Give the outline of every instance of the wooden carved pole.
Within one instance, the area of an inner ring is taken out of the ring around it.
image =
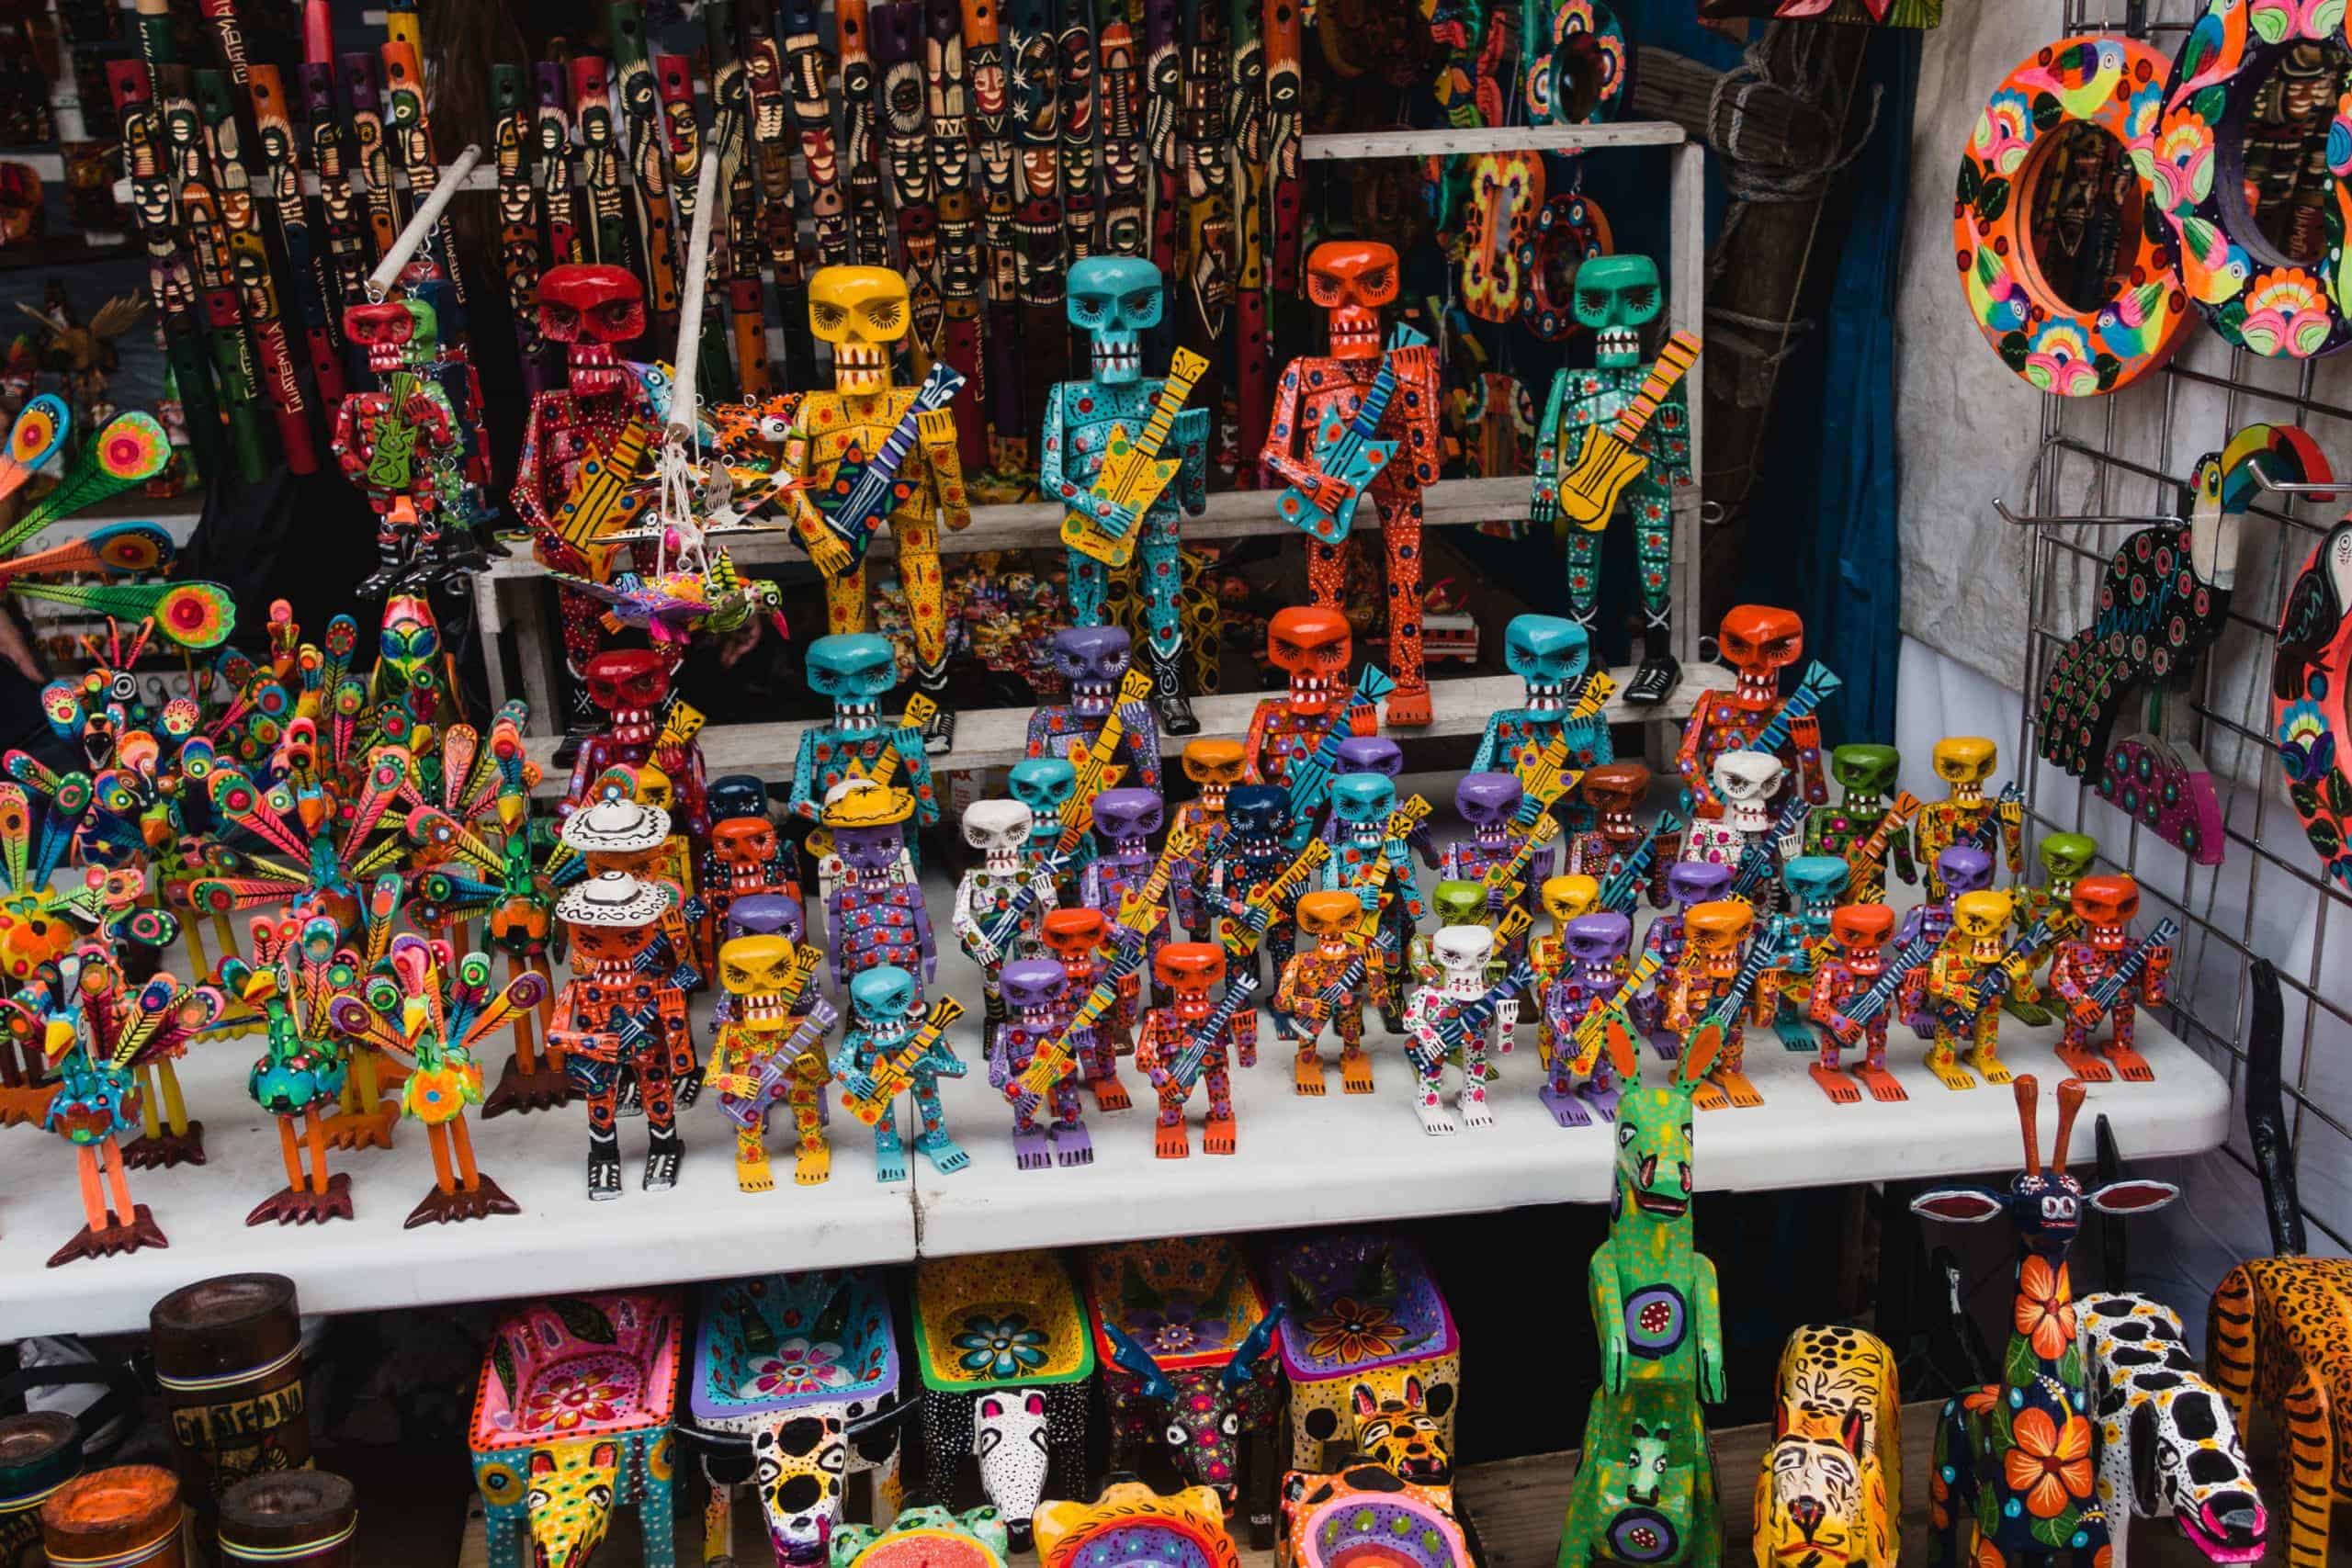
[[[1238,456],[1262,452],[1271,420],[1272,386],[1265,277],[1264,223],[1270,137],[1265,51],[1262,37],[1262,0],[1231,0],[1229,101],[1230,144],[1239,183],[1235,203],[1238,260],[1234,296],[1236,331],[1234,338],[1236,439],[1227,449],[1236,455],[1237,479],[1242,488],[1255,488],[1261,467]]]
[[[1102,26],[1098,36],[1098,86],[1102,129],[1102,180],[1103,191],[1102,246],[1106,254],[1134,257],[1147,256],[1149,249],[1149,175],[1143,135],[1140,64],[1134,34],[1125,17],[1115,16]]]
[[[915,376],[926,375],[938,348],[944,310],[937,279],[937,208],[927,118],[927,91],[924,76],[924,15],[920,0],[889,0],[871,10],[872,45],[879,75],[882,112],[882,146],[888,188],[894,206],[901,266],[910,293],[910,344]]]
[[[842,158],[845,168],[852,254],[857,265],[890,266],[892,259],[880,159],[880,118],[877,73],[871,51],[869,5],[866,0],[836,0],[835,16],[842,103]]]
[[[239,132],[229,77],[217,71],[196,72],[197,95],[205,124],[205,160],[213,181],[221,240],[225,245],[229,284],[257,345],[263,391],[270,404],[287,467],[297,475],[318,470],[307,400],[296,371],[268,255],[239,141]]]
[[[123,167],[131,186],[134,225],[148,260],[150,290],[157,305],[160,326],[198,469],[207,476],[223,473],[228,460],[209,367],[202,355],[193,267],[178,231],[176,206],[164,161],[148,66],[136,59],[107,62],[108,85],[121,129]]]
[[[800,240],[787,135],[792,113],[783,53],[766,19],[756,6],[746,17],[748,34],[744,59],[752,146],[756,150],[761,231],[777,291],[786,345],[785,370],[789,386],[804,389],[815,385],[814,339],[806,327],[805,279],[809,267]]]
[[[1264,0],[1263,39],[1266,55],[1267,130],[1266,172],[1272,237],[1268,284],[1277,297],[1292,297],[1300,287],[1302,185],[1300,168],[1303,98],[1303,23],[1299,0]]]
[[[1097,196],[1096,119],[1096,10],[1093,0],[1057,0],[1057,84],[1065,260],[1071,263],[1095,252],[1100,203]]]
[[[966,52],[959,0],[926,0],[924,65],[932,163],[936,194],[937,247],[936,275],[943,303],[939,355],[976,389],[957,420],[959,453],[966,474],[978,476],[986,469],[988,451],[981,357],[982,268],[979,202],[971,140]]]
[[[228,241],[196,109],[189,97],[186,68],[166,65],[155,71],[170,161],[177,168],[180,209],[203,305],[207,333],[230,426],[231,446],[239,472],[247,482],[259,482],[269,470],[255,410],[260,378],[257,355],[247,330],[231,267]]]
[[[1230,361],[1224,345],[1231,322],[1234,275],[1228,99],[1229,29],[1219,0],[1200,0],[1185,7],[1182,121],[1185,243],[1181,341],[1211,361],[1194,398],[1218,414],[1213,422],[1211,464],[1230,473],[1237,459],[1229,437],[1221,370]]]
[[[670,174],[674,178],[678,220],[691,234],[698,198],[697,184],[704,159],[719,155],[715,148],[705,148],[695,107],[690,62],[679,55],[657,55],[652,67],[669,139]],[[719,294],[707,288],[708,278],[702,297],[707,302],[705,318],[680,340],[697,343],[706,402],[733,401],[736,383],[727,348],[727,330],[715,314]],[[714,212],[712,221],[716,227],[719,216]]]
[[[380,50],[386,85],[386,132],[402,173],[407,176],[412,201],[420,207],[428,201],[439,185],[440,170],[426,103],[422,68],[410,45],[389,41]],[[428,231],[419,251],[439,276],[447,279],[459,306],[467,304],[469,297],[447,219],[436,220]],[[451,323],[443,323],[444,335],[450,333]]]
[[[186,1568],[179,1483],[170,1471],[153,1465],[126,1465],[88,1472],[67,1483],[41,1506],[42,1544],[52,1564],[104,1563],[108,1568]]]
[[[162,1298],[151,1311],[151,1337],[157,1381],[163,1387],[175,1461],[186,1497],[200,1517],[209,1517],[220,1494],[247,1475],[303,1468],[311,1459],[311,1436],[303,1396],[300,1328],[295,1285],[283,1275],[258,1273],[224,1276],[197,1282]]]
[[[357,1515],[355,1487],[342,1476],[312,1469],[247,1477],[230,1489],[220,1500],[218,1544],[224,1565],[267,1564],[272,1568],[351,1568],[355,1564]]]
[[[1025,411],[1043,410],[1051,386],[1067,378],[1068,330],[1063,308],[1065,296],[1062,220],[1061,144],[1057,128],[1060,105],[1057,80],[1058,40],[1049,0],[1011,0],[1012,116],[1020,164],[1022,197],[1015,215],[1016,279],[1021,310],[1021,367]],[[1022,447],[1024,482],[1032,472],[1024,428]]]
[[[609,98],[609,64],[602,56],[575,57],[571,63],[574,116],[583,151],[582,171],[591,215],[594,261],[625,267],[631,266],[624,170]]]
[[[987,302],[982,355],[982,385],[989,427],[988,460],[984,470],[969,470],[977,498],[993,501],[1013,499],[1022,492],[1028,450],[1020,367],[1018,276],[1014,227],[1018,206],[1017,164],[1012,138],[1010,72],[996,0],[959,0],[970,96]]]
[[[1184,174],[1182,152],[1183,33],[1180,0],[1145,0],[1146,48],[1144,85],[1146,141],[1152,174],[1150,256],[1174,292],[1181,283],[1180,253],[1184,192]],[[1170,318],[1181,313],[1171,307]]]
[[[609,9],[614,63],[628,161],[639,202],[651,330],[659,341],[668,342],[677,328],[681,283],[675,255],[675,220],[669,182],[670,161],[662,143],[659,95],[646,51],[643,11],[640,0],[616,0]]]
[[[758,215],[759,188],[747,142],[752,116],[748,82],[738,38],[734,0],[715,0],[705,8],[706,33],[712,62],[712,94],[716,115],[710,143],[711,154],[722,159],[727,219],[725,232],[727,309],[741,393],[747,399],[764,398],[774,389],[767,355],[766,326],[760,270],[764,243]]]
[[[561,63],[542,61],[534,66],[534,151],[533,183],[547,226],[548,265],[576,263],[583,259],[573,184],[570,73]]]
[[[795,129],[809,184],[809,208],[820,267],[850,264],[854,260],[847,196],[842,183],[841,157],[831,109],[834,60],[824,45],[819,0],[783,0],[786,19],[785,59]]]
[[[394,244],[402,223],[390,178],[391,166],[376,81],[377,57],[365,53],[345,53],[340,60],[340,86],[356,167],[365,186],[364,209],[373,238],[373,254],[379,258]]]
[[[323,255],[311,236],[308,197],[302,186],[302,142],[294,133],[290,107],[278,68],[259,63],[252,68],[249,85],[264,161],[264,178],[288,270],[295,281],[296,302],[302,321],[306,353],[319,393],[330,414],[345,395],[339,306],[334,296]]]
[[[325,269],[331,291],[330,307],[338,322],[344,308],[365,301],[365,279],[372,260],[368,229],[360,200],[352,182],[350,154],[344,126],[335,109],[337,92],[333,65],[314,61],[300,68],[314,169],[321,186],[321,215],[326,241]]]
[[[541,344],[537,318],[537,281],[547,266],[541,249],[543,214],[529,160],[534,137],[531,107],[526,98],[523,68],[502,62],[492,67],[501,264],[526,390],[534,397],[547,387],[547,372],[539,358]]]

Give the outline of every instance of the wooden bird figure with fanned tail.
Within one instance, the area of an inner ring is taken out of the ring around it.
[[[266,1021],[266,1050],[249,1073],[248,1089],[255,1102],[277,1122],[288,1184],[248,1213],[246,1224],[322,1223],[353,1217],[349,1175],[328,1172],[325,1111],[335,1108],[349,1074],[350,1047],[333,1030],[328,1015],[331,998],[356,979],[356,958],[347,952],[338,954],[339,933],[331,919],[288,914],[254,917],[251,931],[252,963],[232,954],[222,959],[217,978],[220,987],[262,1013]]]
[[[243,770],[223,766],[209,778],[209,798],[235,857],[235,873],[198,878],[190,891],[197,907],[209,911],[289,905],[333,918],[342,932],[353,932],[360,923],[362,889],[375,874],[395,864],[404,851],[393,808],[413,764],[407,753],[391,747],[375,751],[362,787],[348,799],[337,803],[302,795],[284,781],[265,788]]]
[[[329,1015],[335,1029],[349,1038],[409,1057],[412,1066],[401,1095],[403,1111],[426,1125],[435,1168],[435,1184],[405,1220],[406,1227],[519,1213],[519,1205],[476,1166],[465,1111],[482,1100],[481,1075],[473,1047],[511,1022],[516,1012],[537,1007],[545,989],[543,978],[532,974],[516,975],[503,988],[492,986],[490,957],[481,952],[457,956],[447,944],[404,932],[393,939],[384,960],[357,987],[331,999]],[[379,881],[397,893],[397,875]]]
[[[2128,703],[2154,684],[2185,685],[2200,653],[2215,639],[2226,619],[2238,557],[2240,516],[2259,492],[2255,466],[2275,482],[2324,481],[2334,478],[2325,457],[2311,436],[2293,425],[2255,424],[2240,430],[2222,451],[2202,456],[2193,473],[2189,517],[2141,529],[2127,537],[2103,570],[2096,615],[2057,651],[2043,677],[2037,700],[2037,748],[2044,758],[2078,777],[2097,778],[2104,763],[2113,722]]]
[[[121,1135],[152,1122],[151,1088],[142,1087],[141,1075],[183,1053],[190,1041],[219,1017],[224,999],[211,987],[189,987],[163,973],[136,987],[127,979],[106,944],[85,942],[0,1006],[0,1020],[19,1041],[37,1044],[46,1066],[59,1075],[43,1111],[42,1125],[75,1147],[86,1224],[79,1233],[48,1259],[52,1268],[74,1260],[169,1245],[146,1206],[130,1201]]]

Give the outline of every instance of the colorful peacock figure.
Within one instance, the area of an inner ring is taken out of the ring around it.
[[[266,1049],[248,1076],[249,1094],[278,1124],[288,1185],[250,1211],[246,1224],[318,1223],[354,1216],[347,1175],[326,1169],[327,1133],[323,1112],[336,1108],[350,1072],[349,1053],[329,1022],[331,997],[356,983],[356,959],[346,951],[338,955],[339,933],[332,919],[288,914],[253,918],[249,962],[232,953],[220,961],[217,979],[221,991],[262,1013],[266,1024]],[[302,1159],[305,1143],[310,1156],[307,1172]]]
[[[0,1015],[19,1040],[37,1043],[45,1066],[59,1076],[42,1111],[42,1126],[75,1146],[86,1221],[84,1229],[49,1258],[50,1265],[169,1244],[146,1206],[130,1201],[121,1135],[153,1122],[153,1111],[141,1072],[183,1053],[190,1040],[219,1018],[223,999],[210,986],[186,986],[162,972],[134,986],[105,943],[82,943],[0,1007]]]
[[[560,890],[584,874],[587,863],[555,840],[553,819],[533,815],[531,792],[541,774],[525,755],[521,729],[528,710],[517,701],[501,711],[484,748],[469,726],[455,724],[444,733],[439,752],[422,770],[440,780],[436,802],[413,791],[406,824],[417,864],[411,876],[411,918],[421,930],[439,935],[480,917],[487,942],[506,956],[509,976],[533,972],[548,982],[548,997],[536,1023],[541,1032],[552,1022],[553,982],[548,955],[555,938],[554,902]],[[484,1106],[483,1116],[561,1106],[569,1096],[560,1059],[537,1053],[532,1013],[525,1010],[514,1017],[514,1054]]]
[[[355,987],[339,993],[329,1001],[331,1025],[349,1039],[410,1058],[411,1069],[402,1089],[402,1110],[426,1126],[435,1165],[436,1184],[407,1216],[406,1227],[518,1213],[520,1206],[476,1166],[465,1111],[482,1100],[481,1072],[473,1052],[477,1043],[510,1023],[515,1012],[536,1007],[546,994],[545,979],[536,974],[517,974],[502,987],[492,987],[491,957],[476,951],[457,958],[447,943],[404,932],[392,939],[385,959]],[[398,878],[379,879],[396,897]]]

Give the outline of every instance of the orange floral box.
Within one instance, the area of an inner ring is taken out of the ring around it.
[[[1443,1441],[1452,1446],[1459,1389],[1459,1338],[1451,1312],[1423,1258],[1410,1245],[1381,1232],[1356,1232],[1301,1238],[1280,1248],[1273,1258],[1275,1282],[1286,1309],[1276,1337],[1289,1385],[1293,1468],[1316,1472],[1337,1472],[1355,1455],[1357,1423],[1388,1401],[1418,1405],[1441,1423]]]

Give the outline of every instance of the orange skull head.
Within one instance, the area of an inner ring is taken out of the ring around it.
[[[1289,674],[1288,700],[1294,714],[1318,715],[1328,712],[1341,697],[1352,649],[1351,632],[1344,615],[1338,610],[1311,606],[1289,606],[1276,612],[1269,623],[1268,653],[1271,661]]]
[[[1153,961],[1154,976],[1161,987],[1174,996],[1180,1008],[1191,1005],[1205,1008],[1212,990],[1225,978],[1226,962],[1223,946],[1213,942],[1172,942],[1164,946]]]
[[[1750,699],[1758,694],[1777,700],[1777,671],[1795,661],[1804,652],[1804,628],[1800,617],[1791,610],[1742,604],[1727,611],[1719,626],[1719,657],[1738,672],[1740,696]]]
[[[1329,354],[1337,359],[1377,357],[1383,348],[1382,308],[1395,300],[1398,292],[1399,264],[1396,251],[1385,243],[1343,239],[1316,245],[1307,261],[1307,288],[1311,302],[1326,311],[1329,321]]]

